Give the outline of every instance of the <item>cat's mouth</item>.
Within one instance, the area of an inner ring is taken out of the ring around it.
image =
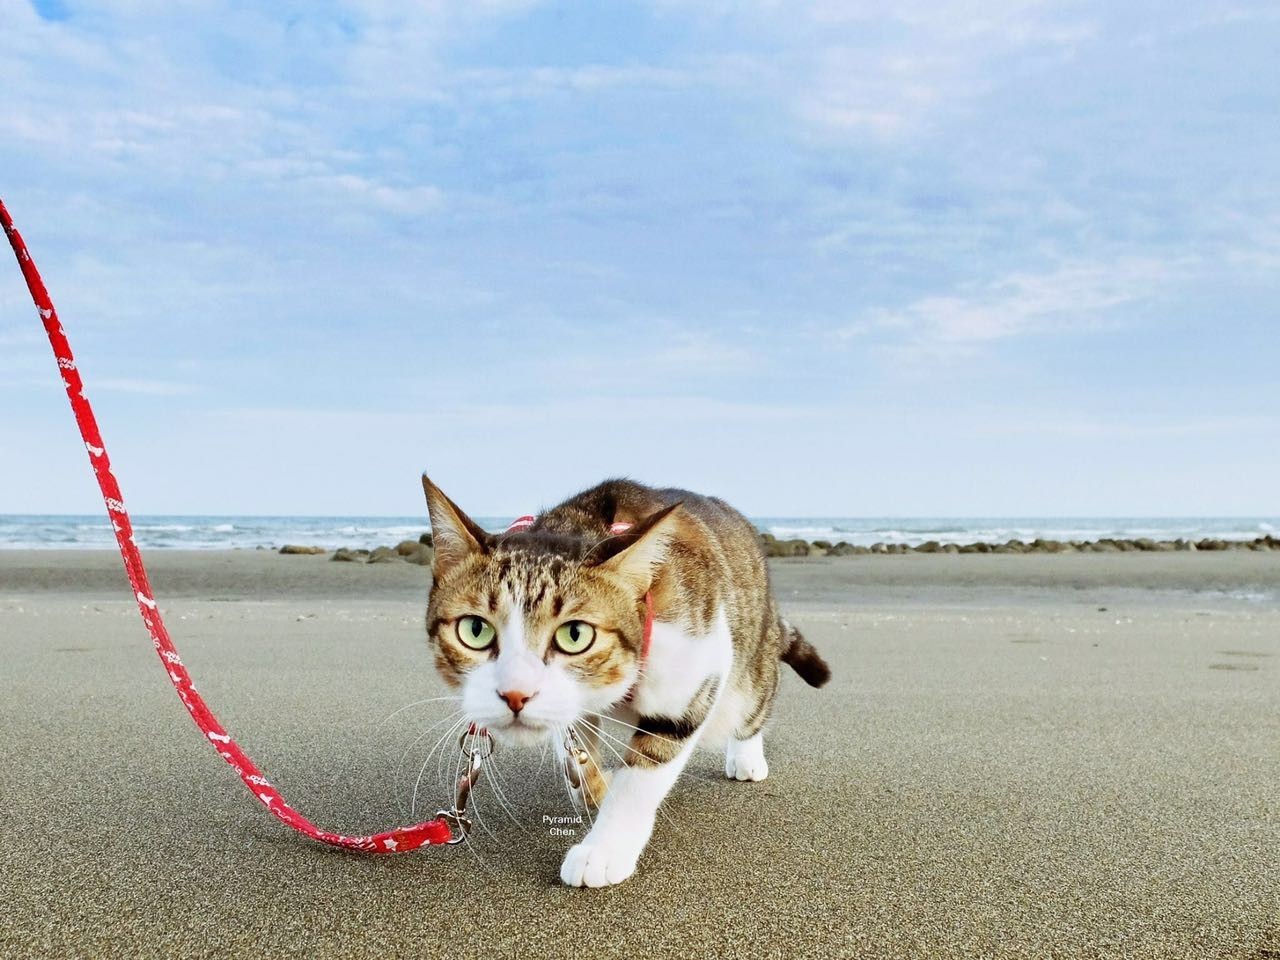
[[[516,717],[505,723],[500,725],[489,724],[488,728],[493,734],[501,739],[516,743],[529,744],[540,740],[547,735],[552,729],[550,724],[534,719],[529,719],[522,717]]]

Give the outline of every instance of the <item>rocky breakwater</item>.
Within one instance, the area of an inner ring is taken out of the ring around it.
[[[331,561],[374,564],[393,563],[407,563],[430,567],[434,556],[431,533],[425,533],[417,540],[404,540],[394,546],[379,546],[371,549],[340,547],[330,557]],[[286,546],[279,551],[286,554],[307,553],[328,553],[326,548],[305,548]]]
[[[977,542],[965,544],[947,543],[931,540],[915,546],[904,544],[875,543],[870,546],[820,540],[811,542],[801,539],[781,540],[768,533],[761,533],[760,541],[766,556],[772,558],[920,553],[978,554],[1161,552],[1246,550],[1256,551],[1280,550],[1280,539],[1269,534],[1250,541],[1207,538],[1196,540],[1181,539],[1171,540],[1101,538],[1093,541],[1074,540],[1066,541],[1038,538],[1031,541],[1012,539],[1002,543]]]
[[[1280,550],[1280,539],[1270,534],[1250,540],[1227,540],[1216,538],[1161,540],[1146,538],[1104,538],[1090,541],[1076,540],[1064,541],[1040,538],[1028,541],[1012,539],[1002,543],[977,542],[962,544],[931,540],[914,546],[900,543],[875,543],[868,546],[824,540],[780,539],[768,533],[761,533],[760,543],[767,558],[784,558],[921,553],[934,554],[1024,554],[1225,551],[1259,551]],[[431,533],[425,533],[417,540],[404,540],[394,546],[381,546],[371,549],[339,547],[331,556],[332,561],[360,563],[406,563],[429,566],[433,560]],[[327,553],[326,547],[284,545],[278,552],[288,555],[311,555]]]

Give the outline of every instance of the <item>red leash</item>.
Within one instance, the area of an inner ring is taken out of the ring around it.
[[[465,805],[465,794],[460,790],[453,812],[425,822],[369,836],[346,836],[322,830],[291,808],[219,722],[195,688],[165,626],[132,533],[132,527],[100,433],[66,337],[40,275],[1,199],[0,222],[7,234],[53,349],[71,406],[114,529],[125,568],[143,620],[150,633],[157,652],[179,696],[202,733],[240,777],[250,791],[280,821],[312,839],[335,846],[372,853],[405,853],[426,844],[443,844],[455,841],[450,822],[460,823],[459,805]],[[477,765],[465,787],[469,788],[479,770]]]

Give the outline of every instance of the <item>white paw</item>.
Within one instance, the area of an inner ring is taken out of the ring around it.
[[[768,766],[764,753],[762,735],[758,733],[745,741],[731,739],[726,747],[725,770],[727,778],[742,781],[763,781],[768,775]]]
[[[632,875],[636,868],[640,851],[633,844],[594,840],[589,837],[569,850],[562,864],[560,875],[564,884],[575,887],[603,887],[620,883]]]

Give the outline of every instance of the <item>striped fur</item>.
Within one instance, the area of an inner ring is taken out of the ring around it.
[[[781,661],[790,664],[810,685],[821,686],[830,672],[813,647],[778,613],[754,526],[723,501],[681,490],[652,488],[627,480],[609,480],[541,513],[526,528],[498,535],[484,532],[424,476],[436,551],[426,623],[438,670],[447,682],[462,689],[467,714],[501,738],[532,740],[573,724],[592,759],[583,790],[587,801],[603,801],[595,830],[567,856],[561,876],[570,885],[603,885],[629,876],[649,835],[656,810],[700,738],[712,729],[728,734],[726,774],[736,779],[762,780],[767,773],[760,736],[776,695]],[[619,715],[634,728],[619,773],[604,772],[596,715]],[[594,638],[587,650],[568,655],[555,643],[556,630],[574,620],[591,625]],[[495,628],[492,646],[476,651],[461,641],[458,624],[467,617],[481,617]],[[645,593],[651,594],[656,614],[651,649],[642,663]],[[614,524],[631,524],[624,534],[609,532]]]

